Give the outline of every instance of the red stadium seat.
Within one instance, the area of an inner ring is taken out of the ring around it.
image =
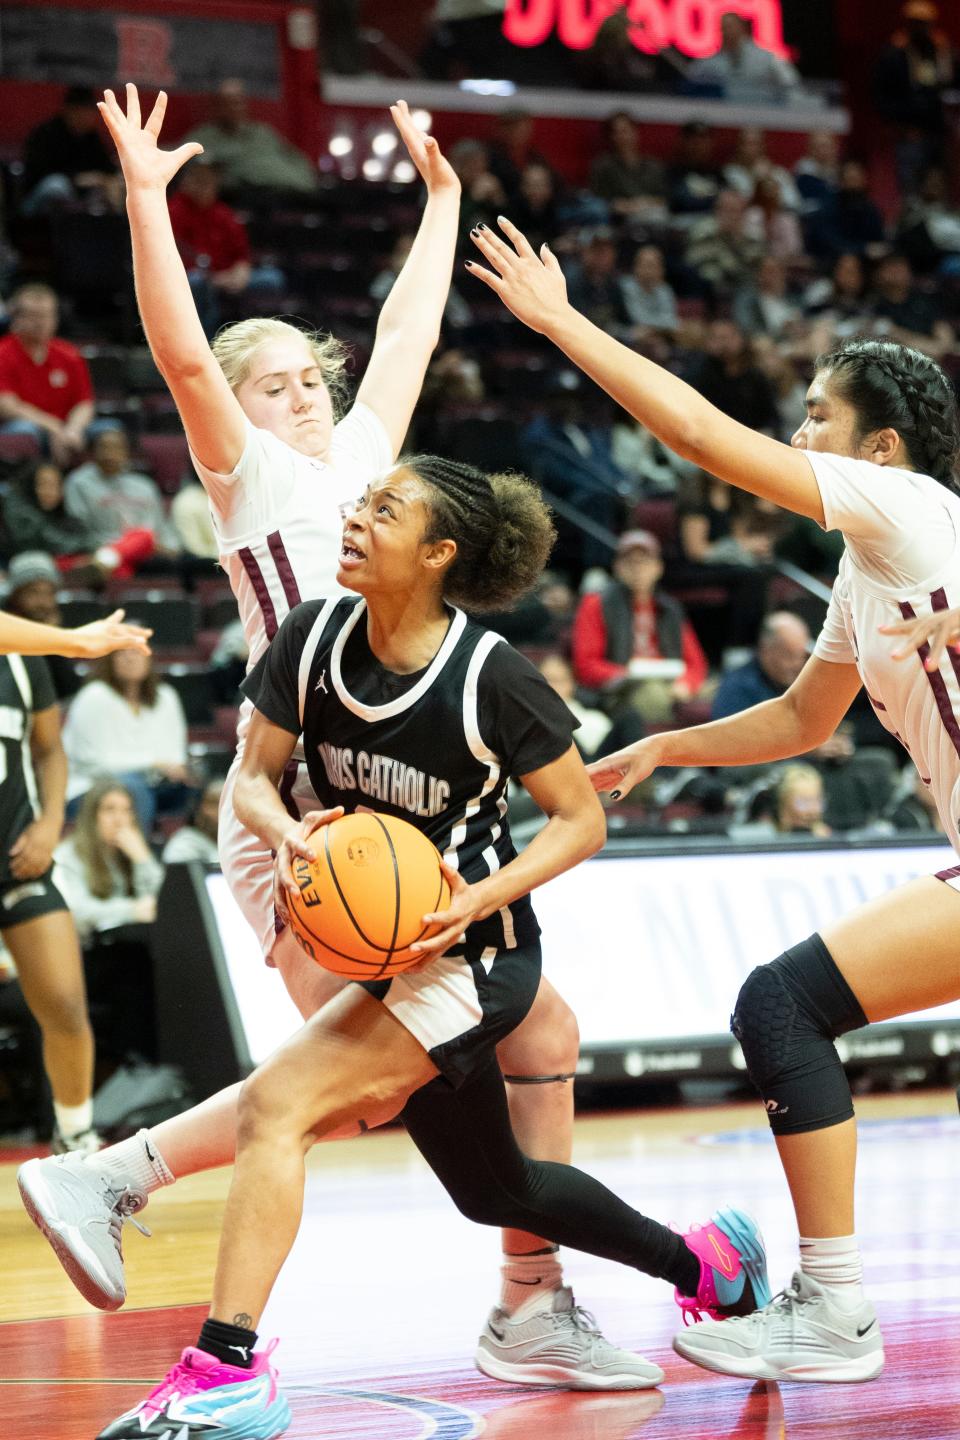
[[[157,485],[165,495],[174,495],[179,491],[184,473],[192,473],[187,441],[181,429],[180,433],[166,434],[149,433],[141,435],[139,444],[140,452],[149,465]]]

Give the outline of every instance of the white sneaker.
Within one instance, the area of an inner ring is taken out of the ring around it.
[[[798,1270],[786,1290],[753,1315],[697,1324],[676,1335],[672,1344],[677,1353],[701,1367],[729,1375],[762,1380],[789,1380],[814,1382],[856,1382],[874,1379],[884,1367],[883,1340],[874,1308],[866,1298],[857,1309],[849,1313],[832,1302],[830,1291]]]
[[[636,1354],[615,1348],[602,1335],[593,1316],[574,1303],[571,1288],[563,1287],[544,1299],[549,1308],[515,1319],[498,1306],[491,1313],[478,1342],[474,1360],[479,1371],[494,1379],[532,1386],[555,1386],[581,1390],[635,1390],[655,1387],[665,1378],[662,1369]]]
[[[97,1131],[92,1128],[72,1136],[64,1136],[56,1126],[51,1139],[51,1153],[56,1156],[71,1153],[78,1153],[84,1155],[93,1155],[103,1147],[103,1140]]]
[[[127,1298],[121,1240],[123,1223],[146,1206],[146,1193],[100,1173],[95,1156],[72,1153],[48,1159],[32,1159],[20,1167],[17,1178],[22,1201],[31,1219],[47,1238],[70,1279],[87,1301],[98,1309],[118,1310]],[[151,1233],[135,1220],[131,1221],[145,1234]]]

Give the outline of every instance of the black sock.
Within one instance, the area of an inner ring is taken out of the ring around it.
[[[675,1256],[671,1257],[673,1262],[670,1272],[665,1278],[672,1279],[680,1293],[688,1297],[695,1297],[698,1293],[701,1271],[700,1259],[686,1244],[681,1236],[675,1237],[679,1243]]]
[[[204,1322],[196,1347],[214,1356],[223,1363],[242,1368],[251,1368],[253,1363],[253,1353],[258,1337],[256,1332],[234,1324],[209,1319]]]

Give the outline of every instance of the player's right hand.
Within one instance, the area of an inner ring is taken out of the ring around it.
[[[926,670],[931,671],[938,669],[946,648],[960,646],[960,606],[878,627],[881,634],[904,636],[903,642],[892,654],[893,660],[901,660],[917,652],[924,643],[929,643],[929,654],[924,662]]]
[[[596,792],[609,793],[614,800],[621,800],[638,784],[645,779],[662,763],[661,735],[649,737],[593,762],[587,766],[587,771]]]
[[[345,813],[343,806],[332,809],[308,812],[298,823],[292,824],[284,836],[276,853],[275,866],[274,903],[278,914],[284,922],[288,921],[287,903],[288,897],[298,894],[299,888],[293,874],[293,861],[300,857],[311,862],[317,858],[311,838],[317,830],[340,818]]]
[[[196,142],[187,142],[171,152],[158,149],[158,140],[167,104],[167,95],[161,89],[145,124],[141,122],[139,94],[135,85],[126,83],[126,114],[111,89],[104,90],[104,99],[98,103],[98,109],[115,143],[128,190],[135,188],[157,188],[163,190],[187,161],[203,152],[203,146]]]

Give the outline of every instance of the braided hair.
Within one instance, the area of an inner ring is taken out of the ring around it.
[[[817,359],[816,370],[829,372],[834,388],[856,410],[859,438],[886,427],[896,430],[904,443],[912,466],[951,488],[958,489],[956,468],[960,451],[960,417],[955,389],[943,369],[925,354],[898,343],[884,340],[856,339]]]
[[[488,476],[471,465],[430,455],[402,456],[397,465],[415,475],[425,487],[430,518],[424,538],[425,544],[451,538],[458,548],[454,559],[444,574],[444,597],[474,612],[492,612],[508,608],[531,589],[543,572],[556,536],[551,514],[537,487],[523,475],[508,473]]]

